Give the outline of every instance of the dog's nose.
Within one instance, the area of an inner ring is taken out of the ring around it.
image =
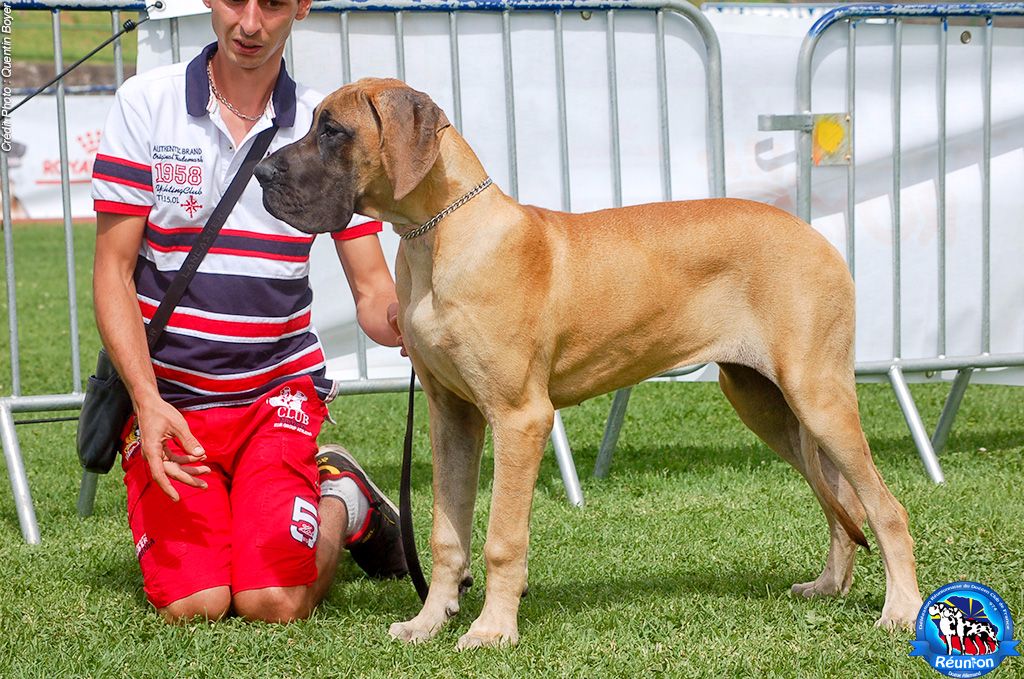
[[[287,166],[286,161],[270,156],[258,163],[254,171],[256,177],[261,186],[266,186],[267,184],[279,179],[282,174],[287,171]]]
[[[256,177],[261,186],[266,186],[268,182],[272,181],[276,174],[276,170],[273,165],[271,160],[267,158],[258,163],[254,171]]]

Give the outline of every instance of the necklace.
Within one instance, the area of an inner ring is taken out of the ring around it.
[[[216,99],[233,113],[240,118],[247,121],[254,122],[259,120],[263,117],[263,113],[253,116],[247,115],[242,113],[225,98],[218,90],[215,84],[212,69],[212,59],[207,64],[207,71],[210,88]]]

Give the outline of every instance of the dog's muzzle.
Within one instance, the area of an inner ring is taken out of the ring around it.
[[[287,161],[282,158],[271,156],[261,161],[255,168],[254,173],[262,188],[266,188],[280,179],[287,171]]]

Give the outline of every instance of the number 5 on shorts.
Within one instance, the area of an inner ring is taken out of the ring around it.
[[[294,539],[313,548],[317,542],[319,531],[317,507],[303,498],[295,497],[292,516],[291,534]]]

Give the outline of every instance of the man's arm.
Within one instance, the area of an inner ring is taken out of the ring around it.
[[[144,323],[137,299],[133,275],[145,226],[145,217],[97,212],[97,234],[94,267],[93,290],[96,320],[103,343],[128,390],[137,416],[143,452],[154,480],[163,491],[176,502],[180,497],[169,481],[169,477],[191,486],[206,488],[206,483],[195,476],[209,471],[208,467],[182,467],[181,464],[198,462],[206,457],[201,445],[192,435],[181,414],[161,398],[150,359]],[[172,455],[165,449],[164,442],[175,437],[189,456]]]
[[[374,234],[347,240],[336,240],[335,245],[355,301],[358,321],[365,333],[376,343],[386,346],[400,346],[401,340],[395,320],[398,305],[394,282],[389,270],[378,238]]]

